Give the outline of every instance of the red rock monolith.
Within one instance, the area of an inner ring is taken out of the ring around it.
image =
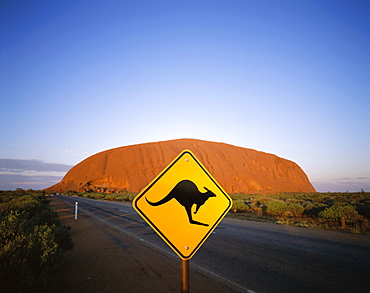
[[[289,192],[316,192],[306,174],[296,163],[279,157],[275,155],[222,143],[213,142],[191,139],[179,139],[175,140],[134,145],[111,149],[98,153],[87,158],[72,168],[59,183],[46,190],[53,192],[62,192],[67,190],[78,191],[92,191],[115,192],[123,190],[134,193],[138,192],[148,184],[178,155],[185,149],[191,150],[224,189],[229,193],[264,193]]]

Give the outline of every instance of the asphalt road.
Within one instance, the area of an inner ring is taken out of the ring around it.
[[[280,293],[301,292],[337,292],[370,292],[370,237],[337,232],[255,222],[225,218],[190,261],[190,267],[210,277],[227,284],[236,291],[253,293],[270,292]],[[162,252],[164,257],[168,257],[178,261],[178,257],[164,242],[142,219],[133,209],[130,203],[109,202],[75,197],[60,196],[58,197],[70,204],[72,209],[78,200],[79,213],[83,213],[122,232],[122,237],[131,237],[138,240],[138,245],[147,245]]]

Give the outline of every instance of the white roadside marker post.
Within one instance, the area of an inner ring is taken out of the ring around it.
[[[75,202],[75,220],[77,220],[78,208],[78,202]]]

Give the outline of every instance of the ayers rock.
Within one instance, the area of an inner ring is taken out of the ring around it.
[[[224,189],[229,193],[261,193],[290,192],[316,192],[306,174],[296,163],[279,157],[275,155],[222,143],[213,142],[191,139],[179,139],[168,141],[140,144],[111,149],[92,155],[75,166],[67,173],[60,183],[50,187],[46,190],[53,192],[62,192],[67,190],[78,191],[84,191],[91,190],[95,191],[116,192],[123,189],[136,194],[148,184],[177,156],[185,149],[191,150]]]

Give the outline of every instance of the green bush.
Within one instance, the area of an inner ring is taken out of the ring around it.
[[[359,215],[355,207],[355,206],[350,205],[346,205],[344,206],[332,206],[327,208],[323,211],[319,213],[319,217],[327,219],[340,219],[342,216],[346,219],[356,219]]]
[[[53,211],[48,207],[46,198],[37,194],[28,194],[10,197],[1,193],[0,210],[0,287],[7,292],[26,292],[39,290],[51,277],[51,273],[57,269],[62,263],[64,259],[64,252],[73,248],[73,243],[69,234],[70,227],[62,226],[57,216],[57,213]]]
[[[290,216],[301,217],[305,209],[301,204],[297,203],[292,203],[288,204],[284,202],[280,201],[271,201],[266,203],[266,210],[268,214],[275,216],[288,215]]]
[[[285,202],[279,201],[268,201],[270,202],[266,202],[266,209],[267,213],[275,216],[282,215],[286,212],[288,211],[288,206]]]
[[[234,212],[247,211],[249,210],[249,206],[245,204],[246,203],[242,200],[233,200],[232,208],[231,208]]]
[[[117,201],[120,197],[119,195],[115,194],[109,194],[105,196],[104,199],[104,200]]]
[[[304,211],[305,211],[305,209],[302,205],[297,203],[292,203],[294,204],[289,204],[288,207],[288,211],[292,213],[293,215],[297,217],[301,217],[302,216]]]
[[[83,192],[79,193],[78,194],[79,197],[89,198],[101,200],[120,201],[132,201],[136,194],[130,193],[126,192],[114,193],[107,193],[91,192],[87,193]]]

